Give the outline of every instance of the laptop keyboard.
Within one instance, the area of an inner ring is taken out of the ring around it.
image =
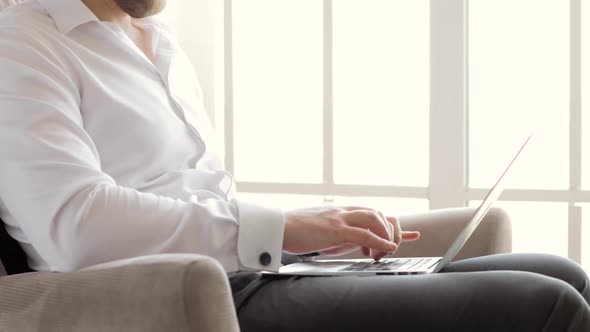
[[[432,261],[427,258],[415,258],[413,259],[388,259],[379,261],[369,262],[360,262],[350,265],[339,270],[340,271],[381,271],[404,270],[418,270],[422,269],[427,268],[426,264]]]

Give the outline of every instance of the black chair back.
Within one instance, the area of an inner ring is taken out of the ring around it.
[[[0,218],[0,259],[8,275],[11,275],[30,272],[33,272],[28,265],[27,256],[18,242],[10,236],[6,230],[4,222]]]

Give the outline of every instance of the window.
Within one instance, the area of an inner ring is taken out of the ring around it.
[[[350,196],[346,197],[338,196],[328,202],[337,206],[366,206],[371,207],[380,211],[387,215],[396,216],[414,214],[414,213],[428,210],[428,200],[424,199],[403,198],[385,197],[354,197]]]
[[[494,205],[505,210],[514,222],[512,223],[513,245],[513,252],[523,253],[538,252],[548,253],[566,257],[568,256],[568,207],[567,203],[527,202],[501,201]],[[469,205],[473,207],[478,207],[481,201],[472,201]]]
[[[367,204],[391,211],[421,212],[428,210],[427,189],[429,182],[429,126],[430,4],[429,0],[405,1],[375,0],[309,1],[289,0],[284,1],[257,0],[247,2],[229,1],[225,19],[231,21],[225,32],[232,48],[225,65],[232,83],[226,92],[233,102],[225,110],[230,130],[226,143],[229,162],[227,166],[236,175],[239,191],[264,202],[273,202],[284,207],[292,207],[301,194],[323,199],[316,204]]]
[[[429,105],[429,70],[430,66],[429,39],[429,0],[402,1],[380,0],[339,0],[333,2],[333,47],[334,179],[335,183],[373,185],[390,185],[428,187]]]
[[[469,4],[468,74],[469,104],[469,185],[476,188],[486,188],[497,179],[498,172],[512,156],[519,143],[529,134],[533,134],[533,139],[507,181],[507,188],[536,189],[569,189],[569,129],[570,75],[570,7],[568,1],[558,0],[471,0]]]
[[[286,210],[326,205],[339,206],[370,206],[381,211],[386,214],[395,216],[414,213],[417,211],[426,211],[428,208],[428,201],[424,199],[394,198],[382,197],[354,197],[350,196],[346,197],[341,196],[331,197],[312,195],[274,194],[261,194],[241,193],[240,197],[246,200],[255,201],[265,205],[279,207]]]
[[[590,267],[589,224],[586,203],[590,203],[590,136],[582,133],[590,131],[590,66],[587,62],[590,38],[590,16],[590,0],[335,0],[261,0],[241,1],[225,0],[225,109],[218,109],[224,119],[227,166],[236,176],[238,190],[251,199],[288,208],[321,204],[367,204],[394,214],[414,213],[439,208],[463,206],[481,200],[527,135],[533,133],[533,140],[510,174],[507,188],[498,204],[512,216],[514,231],[514,250],[547,252],[567,256]]]
[[[507,181],[508,189],[503,199],[517,199],[510,202],[498,202],[498,206],[505,208],[513,220],[513,251],[518,252],[546,252],[573,258],[579,261],[582,254],[580,233],[575,231],[581,222],[575,206],[583,198],[577,195],[581,179],[579,160],[582,156],[579,147],[581,143],[579,96],[575,91],[581,87],[576,72],[580,67],[580,42],[575,37],[580,35],[579,1],[547,0],[488,1],[470,0],[468,7],[468,73],[467,78],[468,100],[468,182],[470,188],[487,188],[494,180],[498,171],[514,152],[516,144],[529,133],[533,134],[533,139],[513,169]]]
[[[315,0],[251,0],[247,1],[234,1],[233,21],[235,126],[235,176],[239,181],[272,182],[320,183],[322,176],[322,84],[322,2]]]

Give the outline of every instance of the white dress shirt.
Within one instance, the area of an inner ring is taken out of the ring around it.
[[[203,108],[199,87],[190,63],[164,25],[155,18],[141,19],[137,24],[149,33],[154,62],[145,56],[118,26],[100,20],[79,0],[34,0],[8,9],[0,14],[0,217],[6,222],[9,233],[21,243],[29,258],[29,265],[36,270],[69,271],[99,263],[143,255],[163,253],[198,253],[216,258],[228,272],[243,270],[278,270],[284,229],[283,211],[262,207],[236,199],[233,179],[224,171],[217,155],[211,125]]]

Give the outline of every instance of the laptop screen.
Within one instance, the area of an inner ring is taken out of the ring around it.
[[[532,136],[529,136],[524,143],[515,156],[511,161],[506,169],[505,169],[496,183],[488,193],[483,201],[474,213],[470,221],[465,226],[454,242],[448,250],[434,271],[435,273],[439,271],[451,262],[461,249],[490,209],[492,205],[501,195],[504,189],[504,180],[505,176],[511,168],[514,163],[529,142]]]

